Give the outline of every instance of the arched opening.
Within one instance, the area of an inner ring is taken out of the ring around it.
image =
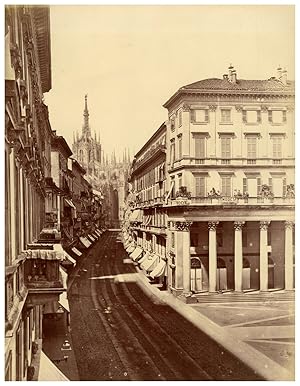
[[[198,292],[202,290],[202,266],[201,261],[199,257],[192,257],[191,260],[191,291],[194,292]]]
[[[228,289],[227,284],[227,270],[225,261],[221,258],[217,258],[217,289],[218,291],[222,290],[226,290]]]

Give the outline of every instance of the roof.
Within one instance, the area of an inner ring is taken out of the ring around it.
[[[287,81],[287,84],[282,83],[282,82],[274,77],[272,77],[266,80],[255,80],[237,79],[235,83],[231,82],[227,79],[211,78],[198,81],[184,86],[179,89],[176,93],[172,95],[169,99],[163,106],[167,108],[170,104],[179,94],[187,92],[203,92],[207,93],[212,92],[229,92],[231,91],[235,93],[240,92],[244,93],[248,92],[255,93],[253,92],[264,93],[277,93],[275,92],[284,93],[295,93],[295,81]]]
[[[135,155],[134,158],[136,158],[150,145],[152,141],[156,139],[156,137],[157,137],[165,131],[166,131],[166,125],[164,121],[160,126],[155,132],[147,141],[142,147]]]
[[[64,153],[66,157],[70,157],[73,154],[68,144],[63,136],[60,136],[56,135],[52,138],[51,147],[51,151],[53,151],[57,149],[59,149],[64,152]]]
[[[294,92],[294,82],[288,81],[286,86],[279,80],[275,78],[271,78],[267,80],[251,80],[237,79],[236,83],[230,82],[228,79],[210,78],[195,82],[191,84],[181,87],[180,90],[196,89],[205,90],[232,90],[255,91],[287,91]]]

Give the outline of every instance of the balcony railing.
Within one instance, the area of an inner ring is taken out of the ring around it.
[[[261,197],[236,198],[234,197],[218,197],[214,198],[208,197],[192,197],[189,199],[174,199],[168,200],[168,205],[172,206],[195,205],[256,205],[295,205],[295,198],[275,197],[271,198]]]

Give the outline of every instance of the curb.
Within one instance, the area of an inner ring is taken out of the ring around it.
[[[293,381],[294,379],[293,375],[283,367],[278,364],[265,355],[255,349],[246,343],[240,340],[199,312],[195,310],[190,306],[179,300],[169,293],[165,293],[152,286],[142,272],[136,267],[138,272],[137,277],[137,283],[141,288],[154,302],[158,300],[168,305],[217,342],[266,380],[275,381]]]

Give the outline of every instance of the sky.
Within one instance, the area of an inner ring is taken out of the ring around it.
[[[48,106],[52,129],[65,137],[71,147],[74,131],[81,133],[83,121],[84,97],[87,93],[92,133],[100,134],[104,152],[109,155],[115,150],[117,156],[122,156],[125,147],[129,148],[132,157],[168,117],[167,111],[162,105],[182,86],[207,78],[221,78],[232,62],[240,79],[266,79],[275,75],[278,64],[287,69],[289,79],[295,79],[294,54],[294,6],[280,5],[213,5],[209,6],[201,5],[188,6],[180,5],[159,6],[133,5],[114,6],[96,5],[85,6],[75,5],[50,5],[51,29],[51,46],[52,90],[45,94],[45,102]]]

